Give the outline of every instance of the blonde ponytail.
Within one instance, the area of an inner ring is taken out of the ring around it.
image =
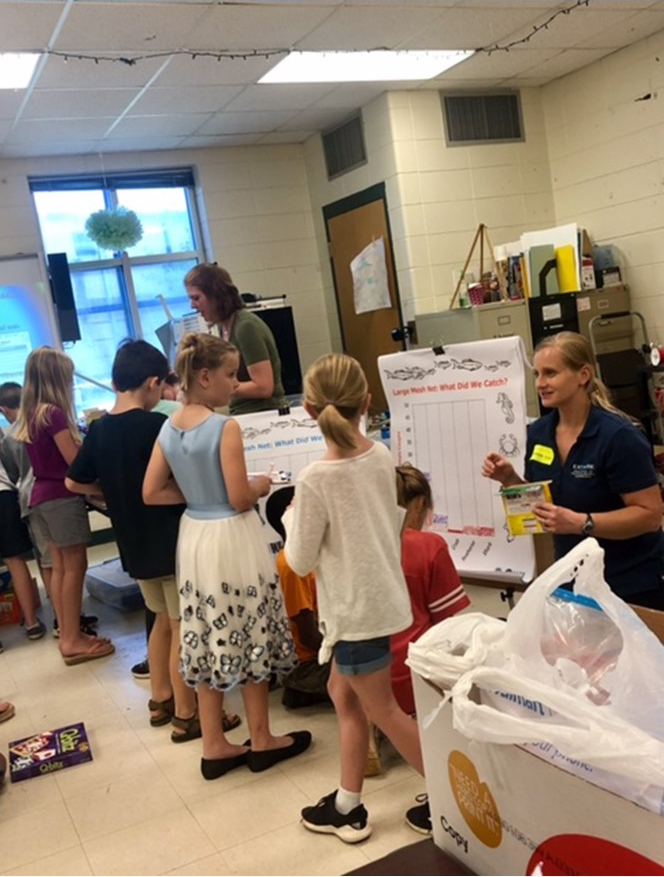
[[[324,436],[339,447],[348,450],[356,448],[356,431],[353,421],[360,411],[367,397],[368,387],[365,375],[357,360],[344,354],[329,354],[318,359],[308,369],[304,379],[304,400],[318,412],[318,424]]]
[[[215,335],[191,333],[186,333],[182,338],[179,345],[175,365],[175,369],[179,376],[183,392],[187,393],[194,383],[197,375],[203,368],[214,369],[220,366],[228,355],[232,353],[237,353],[237,349],[231,344]]]
[[[618,415],[631,422],[631,418],[624,412],[617,408],[612,404],[609,390],[596,373],[596,367],[593,352],[589,341],[577,332],[563,331],[551,336],[544,337],[535,348],[535,353],[545,349],[553,348],[560,352],[566,365],[574,371],[580,371],[584,366],[589,368],[591,376],[585,388],[592,405],[599,407]]]

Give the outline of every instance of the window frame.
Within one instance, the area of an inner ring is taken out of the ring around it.
[[[101,175],[70,175],[42,177],[30,177],[28,181],[39,226],[42,249],[46,252],[42,225],[34,195],[37,191],[78,191],[82,188],[102,191],[105,207],[109,209],[119,205],[118,190],[145,188],[170,188],[183,189],[195,248],[174,253],[159,253],[132,257],[125,252],[108,258],[79,261],[69,261],[69,269],[72,274],[79,271],[114,268],[119,270],[120,290],[127,315],[128,329],[132,337],[143,339],[144,335],[132,273],[132,266],[160,264],[194,259],[198,263],[206,261],[204,242],[196,195],[193,169],[186,168],[112,173]],[[177,173],[185,178],[179,185],[172,180]],[[122,185],[122,181],[133,181],[133,186]]]

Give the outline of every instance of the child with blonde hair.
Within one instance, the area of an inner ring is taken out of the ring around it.
[[[32,527],[40,531],[47,542],[52,556],[51,595],[59,625],[60,635],[59,647],[65,663],[69,665],[97,659],[113,653],[114,647],[109,640],[81,630],[80,617],[83,584],[87,565],[87,546],[90,540],[90,528],[83,498],[71,493],[64,484],[68,468],[78,452],[81,440],[76,424],[73,400],[74,362],[61,351],[47,346],[41,346],[32,351],[26,360],[25,375],[15,438],[25,443],[35,477],[30,498]]]
[[[303,826],[312,831],[333,834],[349,844],[363,840],[372,832],[361,796],[368,744],[367,717],[384,732],[405,758],[422,774],[423,768],[417,724],[401,710],[392,691],[390,636],[409,627],[413,620],[408,592],[400,564],[400,534],[402,515],[397,505],[393,464],[387,448],[364,437],[359,425],[371,402],[366,378],[358,362],[347,355],[333,354],[319,358],[307,371],[304,383],[304,407],[316,419],[328,446],[324,457],[304,468],[297,481],[294,506],[283,517],[287,535],[285,550],[287,563],[300,576],[315,569],[318,588],[319,627],[324,637],[318,661],[333,660],[328,688],[337,712],[341,757],[341,787],[302,811]]]
[[[268,476],[247,477],[240,425],[229,417],[214,412],[214,408],[227,405],[237,385],[239,358],[236,348],[216,336],[189,333],[181,340],[176,365],[184,395],[182,408],[163,424],[145,475],[143,498],[147,504],[168,504],[185,501],[188,506],[181,519],[177,548],[176,575],[180,593],[181,629],[180,671],[186,684],[197,689],[203,741],[202,776],[211,781],[244,764],[256,773],[307,750],[312,738],[308,731],[296,731],[282,737],[271,734],[268,711],[268,690],[271,673],[291,671],[297,661],[273,559],[254,505],[271,490]],[[243,746],[228,742],[223,731],[223,693],[241,685],[251,738]]]

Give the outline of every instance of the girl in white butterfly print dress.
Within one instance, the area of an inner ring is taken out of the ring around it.
[[[312,739],[308,731],[298,731],[279,738],[270,732],[268,709],[268,683],[272,672],[288,672],[298,663],[275,567],[254,504],[270,491],[268,476],[247,477],[240,427],[237,422],[212,410],[227,403],[237,383],[238,353],[230,344],[214,336],[190,333],[181,340],[176,366],[186,396],[182,408],[165,422],[154,448],[144,481],[144,500],[150,505],[187,501],[178,537],[177,570],[182,618],[180,671],[186,683],[197,689],[203,740],[202,774],[212,780],[245,763],[253,771],[262,771],[307,749]],[[223,692],[241,685],[251,738],[250,747],[231,744],[224,736],[222,725]]]

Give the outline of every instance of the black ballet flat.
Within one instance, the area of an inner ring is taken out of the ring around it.
[[[268,769],[278,763],[285,760],[296,756],[308,749],[312,741],[312,734],[308,731],[296,731],[283,735],[293,737],[293,743],[288,746],[276,749],[257,751],[250,750],[247,754],[246,758],[246,762],[249,768],[253,772],[260,772]]]
[[[247,764],[249,751],[236,756],[214,759],[209,759],[201,758],[201,773],[206,780],[213,780],[218,778],[236,768]]]

